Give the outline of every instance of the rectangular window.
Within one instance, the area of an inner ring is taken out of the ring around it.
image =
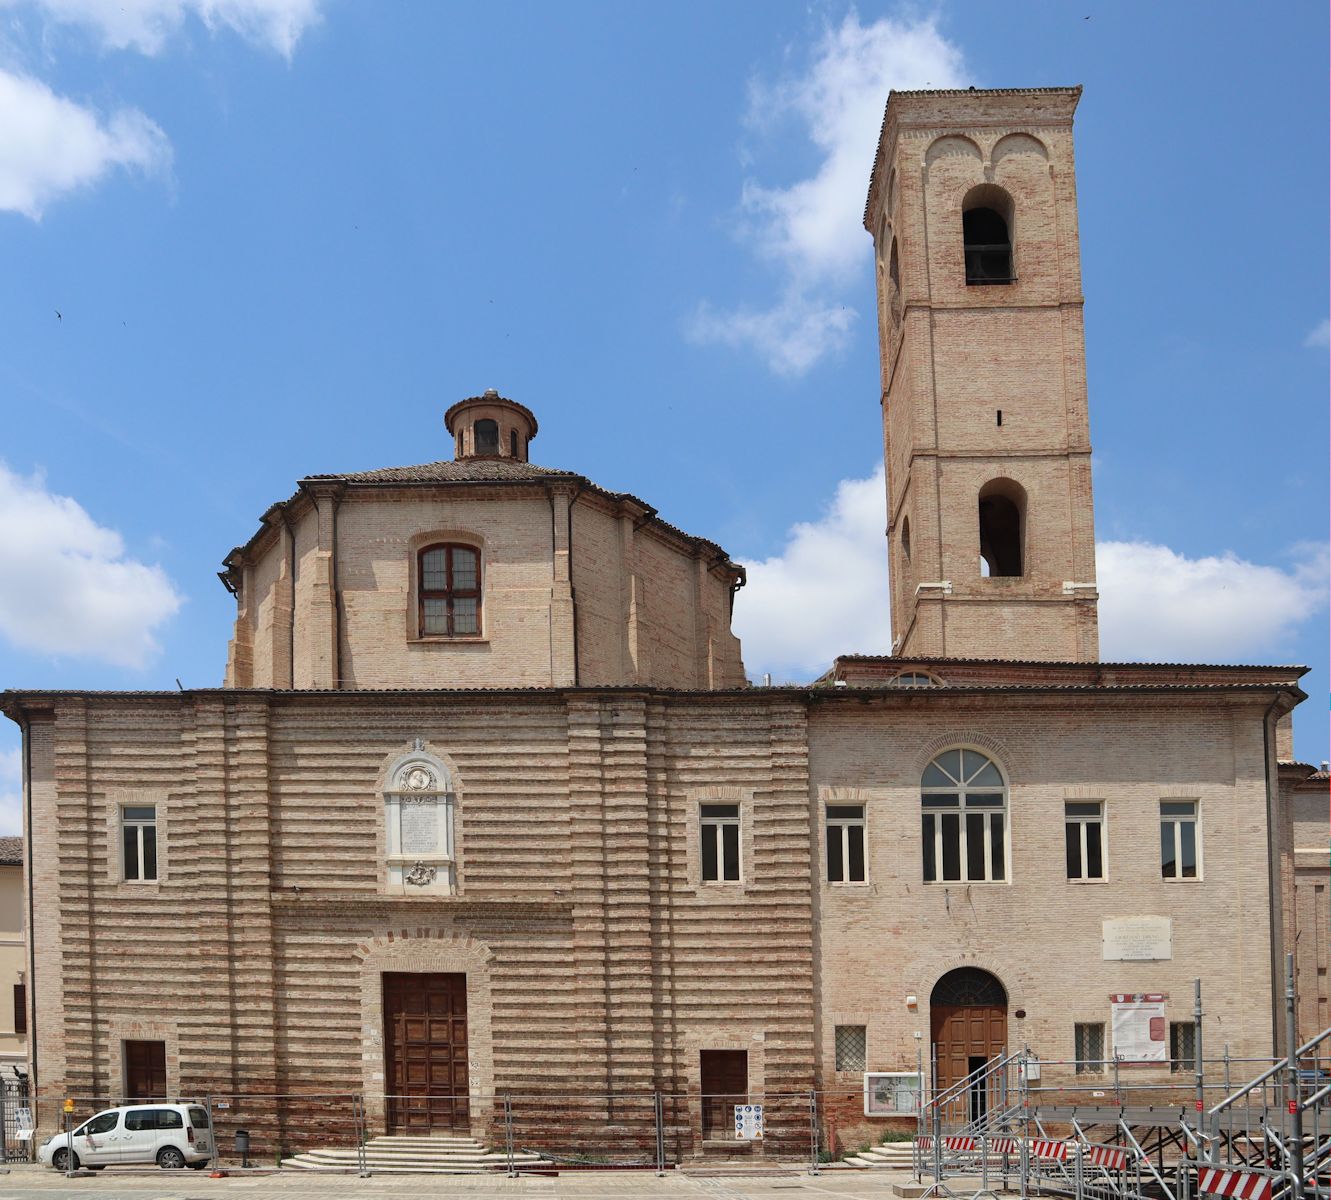
[[[1071,880],[1101,880],[1105,879],[1103,804],[1099,801],[1065,802],[1065,831],[1067,878]]]
[[[922,829],[924,878],[925,882],[954,882],[1003,881],[1006,875],[1005,818],[1002,794],[971,794],[965,797],[964,808],[958,796],[926,794],[923,798]]]
[[[700,810],[701,854],[702,878],[703,882],[737,882],[740,878],[740,818],[738,804],[701,804]]]
[[[1105,1069],[1104,1061],[1105,1027],[1104,1023],[1075,1023],[1074,1028],[1074,1057],[1076,1061],[1076,1074],[1096,1074],[1103,1073]]]
[[[826,808],[827,876],[828,882],[865,882],[865,818],[863,805],[829,805]]]
[[[1200,877],[1200,844],[1198,824],[1198,803],[1193,800],[1181,801],[1161,801],[1161,861],[1162,877],[1166,879],[1195,879]]]
[[[1195,1054],[1195,1026],[1193,1022],[1170,1022],[1170,1071],[1176,1073],[1192,1073],[1196,1071]]]
[[[835,1070],[840,1071],[862,1072],[866,1069],[867,1057],[867,1043],[866,1026],[835,1026]]]
[[[481,579],[479,550],[464,545],[444,544],[424,548],[418,555],[419,619],[419,632],[422,637],[472,636],[480,634]]]
[[[25,1035],[27,1031],[26,996],[26,988],[24,983],[13,984],[13,1010],[14,1032],[18,1035]]]
[[[130,881],[154,881],[158,878],[157,862],[156,806],[125,806],[121,808],[122,828],[122,859],[123,879]]]

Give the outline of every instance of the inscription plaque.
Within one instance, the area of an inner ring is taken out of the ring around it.
[[[1103,919],[1102,943],[1104,960],[1135,961],[1168,960],[1172,958],[1172,923],[1169,917],[1144,915]]]
[[[400,803],[401,813],[400,819],[401,853],[406,854],[430,853],[437,849],[438,833],[437,801],[432,798],[410,798],[404,797]]]

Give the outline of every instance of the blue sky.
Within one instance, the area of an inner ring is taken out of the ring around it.
[[[0,662],[6,687],[152,687],[219,684],[234,604],[214,577],[223,556],[303,474],[447,458],[443,409],[491,385],[534,408],[542,423],[532,458],[643,496],[675,524],[718,540],[752,568],[736,614],[750,672],[808,679],[838,651],[886,651],[888,640],[871,246],[858,221],[882,104],[890,87],[1084,84],[1077,149],[1105,657],[1311,663],[1297,746],[1305,760],[1326,758],[1327,330],[1327,6],[1297,2],[1260,21],[1244,3],[1043,3],[916,6],[779,3],[437,5],[278,0],[0,0]],[[17,731],[0,726],[0,792],[15,790]]]

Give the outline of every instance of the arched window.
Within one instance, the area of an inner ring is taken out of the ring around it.
[[[959,748],[943,752],[926,767],[921,782],[923,877],[925,882],[996,882],[1006,880],[1006,837],[1007,785],[996,764],[980,751]]]
[[[911,546],[910,527],[909,516],[903,517],[900,541],[905,560],[909,563],[911,558]]]
[[[481,567],[479,550],[473,546],[447,543],[427,546],[418,553],[418,589],[419,637],[444,637],[478,635],[481,630]]]
[[[928,673],[917,671],[903,671],[888,681],[888,686],[904,688],[919,688],[939,686],[940,681]]]
[[[1015,281],[1011,235],[1012,201],[1005,191],[993,185],[980,185],[969,192],[964,200],[962,215],[966,285],[1008,284]]]
[[[448,769],[441,761],[421,749],[400,758],[389,772],[388,787],[384,795],[388,883],[407,892],[451,893],[455,885],[454,818],[455,797]]]
[[[519,455],[519,442],[517,430],[510,430],[509,435],[509,445],[510,457],[516,460]]]
[[[497,422],[491,419],[482,419],[475,422],[473,428],[474,443],[473,454],[480,456],[488,455],[493,456],[499,456],[499,427]]]
[[[901,287],[899,257],[897,242],[894,237],[890,246],[889,262],[889,277],[891,282],[894,297],[899,293]]]
[[[983,486],[978,496],[978,519],[981,574],[986,576],[1021,577],[1024,573],[1025,492],[1012,480],[993,480]]]
[[[979,968],[963,967],[948,972],[937,981],[931,993],[930,1006],[969,1007],[994,1006],[1006,1008],[1008,1001],[1007,994],[1000,981],[990,973]]]

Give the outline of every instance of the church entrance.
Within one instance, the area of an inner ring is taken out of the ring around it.
[[[465,974],[387,973],[382,977],[389,1132],[426,1134],[441,1129],[467,1129],[469,1125],[468,1048]]]
[[[940,1093],[961,1082],[988,1062],[1004,1053],[1007,1041],[1007,995],[1001,983],[992,975],[976,968],[959,968],[939,978],[931,994],[931,1037],[937,1072],[937,1089]],[[974,1085],[954,1115],[967,1120],[981,1119],[992,1103],[997,1104],[997,1081],[992,1086]]]

